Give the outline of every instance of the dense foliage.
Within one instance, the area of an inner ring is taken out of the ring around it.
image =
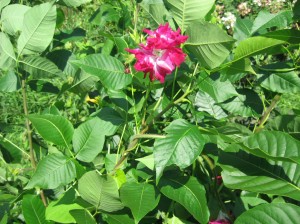
[[[257,1],[169,0],[91,1],[87,0],[27,1],[0,0],[0,199],[0,223],[92,223],[124,224],[139,223],[234,223],[238,224],[251,223],[299,224],[300,210],[300,36],[300,1]]]

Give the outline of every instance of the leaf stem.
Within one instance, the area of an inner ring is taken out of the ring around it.
[[[273,99],[270,105],[269,106],[263,114],[261,118],[258,122],[258,127],[254,129],[254,133],[258,133],[259,132],[264,128],[264,124],[266,123],[268,119],[270,114],[275,107],[276,105],[279,101],[281,96],[278,93]]]
[[[29,113],[28,112],[27,94],[26,89],[26,79],[27,78],[23,77],[21,82],[22,92],[23,103],[23,107],[25,118],[25,124],[27,132],[27,136],[29,145],[29,152],[31,164],[35,171],[37,164],[35,160],[34,150],[33,149],[32,134],[30,126],[30,122],[28,118]],[[40,195],[43,203],[45,207],[47,206],[47,202],[43,190],[40,190]]]

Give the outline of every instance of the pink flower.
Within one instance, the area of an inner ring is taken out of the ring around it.
[[[230,222],[225,219],[220,219],[213,221],[209,221],[209,224],[230,224]]]
[[[140,48],[132,49],[125,49],[130,53],[134,54],[137,60],[134,66],[136,70],[144,72],[145,76],[149,73],[150,81],[157,79],[162,83],[164,83],[165,77],[167,74],[171,74],[175,67],[179,67],[181,63],[185,60],[185,55],[179,45],[186,41],[188,37],[180,34],[180,29],[174,31],[170,28],[168,22],[164,25],[160,25],[157,30],[153,31],[145,29],[144,32],[148,34],[147,41],[146,45],[140,44]]]

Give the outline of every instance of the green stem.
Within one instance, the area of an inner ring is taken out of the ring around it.
[[[281,96],[277,94],[273,99],[271,103],[264,113],[261,118],[258,122],[258,127],[254,129],[254,133],[260,132],[264,127],[265,122],[266,123],[268,119],[270,114],[275,107],[276,105],[279,101]]]
[[[34,151],[33,147],[32,134],[30,126],[30,122],[28,118],[29,113],[28,112],[27,94],[26,89],[26,78],[24,77],[21,82],[22,89],[23,103],[23,107],[25,118],[25,124],[27,132],[27,136],[29,145],[29,152],[31,164],[34,169],[36,169],[37,165],[35,159]],[[40,190],[40,195],[43,203],[45,207],[47,206],[47,202],[43,190]]]

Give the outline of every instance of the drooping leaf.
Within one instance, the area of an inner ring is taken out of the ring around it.
[[[285,41],[286,43],[293,44],[299,44],[300,42],[300,30],[292,29],[284,29],[282,30],[278,30],[271,32],[269,32],[263,35],[265,37],[272,38],[278,40]]]
[[[219,78],[217,79],[213,79],[209,76],[203,73],[204,74],[200,74],[198,85],[201,91],[205,92],[206,93],[211,97],[218,103],[223,102],[235,96],[239,96],[233,85],[228,81],[221,82]],[[219,90],[222,89],[222,91]]]
[[[95,171],[91,171],[86,173],[79,179],[78,184],[78,191],[82,198],[94,206],[98,209],[105,211],[110,212],[116,211],[121,209],[124,207],[121,202],[119,198],[119,194],[117,184],[113,178],[109,176],[102,176]]]
[[[213,6],[214,2],[213,0],[166,0],[167,5],[170,9],[172,15],[178,25],[181,29],[183,31],[185,31],[188,26],[193,22],[197,22],[203,20],[205,17],[210,11]]]
[[[113,22],[117,23],[120,18],[119,14],[115,9],[115,7],[110,4],[101,4],[101,5],[95,12],[92,16],[89,21],[93,24],[101,27],[105,26],[107,22]]]
[[[156,170],[157,183],[163,172],[166,167],[174,164],[183,169],[187,167],[193,163],[193,162],[199,155],[203,149],[205,143],[205,139],[200,132],[197,127],[193,125],[182,119],[174,120],[165,130],[166,134],[167,132],[166,138],[160,139],[156,139],[154,145],[154,158]]]
[[[256,74],[256,73],[252,67],[251,65],[251,61],[249,58],[245,58],[234,62],[227,67],[221,71],[221,81],[224,76],[228,77],[228,81],[229,79],[233,84],[237,78],[237,80],[238,80],[243,77],[247,74],[249,73],[252,74]],[[237,77],[236,79],[232,76],[236,76]]]
[[[24,16],[24,22],[22,27],[21,34],[18,39],[18,54],[21,55],[28,54],[39,53],[43,51],[47,48],[51,41],[52,41],[56,25],[56,7],[53,3],[49,2],[48,3],[44,3],[40,5],[37,5],[27,11]]]
[[[242,143],[249,148],[251,153],[256,155],[260,157],[267,158],[282,160],[293,161],[300,165],[300,141],[298,141],[286,133],[277,131],[263,131],[255,134],[247,138]]]
[[[275,73],[269,74],[271,73],[265,74],[258,74],[258,81],[261,86],[265,88],[274,92],[281,93],[295,93],[300,92],[300,79],[297,74],[296,72],[292,71],[293,72],[279,73]]]
[[[16,60],[15,54],[12,43],[11,42],[7,35],[4,33],[0,32],[0,69],[2,70],[6,70],[14,66],[14,64]]]
[[[221,119],[227,117],[227,115],[219,105],[216,105],[216,104],[215,100],[206,93],[201,91],[198,91],[196,95],[194,105],[197,109],[199,111],[204,111],[208,113],[217,119]]]
[[[49,114],[45,115],[29,115],[28,117],[37,131],[44,139],[53,143],[57,145],[62,145],[60,146],[68,147],[72,139],[74,131],[74,129],[72,125],[67,119],[62,116],[56,115],[52,115]]]
[[[106,131],[103,128],[101,120],[97,117],[95,117],[85,122],[78,127],[75,131],[73,137],[73,147],[76,154],[76,158],[81,161],[86,162],[91,162],[102,150],[104,144],[105,136]]]
[[[31,223],[48,224],[52,222],[46,220],[45,217],[45,207],[42,202],[39,196],[33,195],[26,195],[23,197],[22,204],[22,209],[23,213],[26,223]]]
[[[60,75],[62,73],[57,67],[54,63],[47,59],[39,56],[28,56],[21,60],[20,63],[23,69],[29,73],[32,77],[34,79],[46,79],[56,77]]]
[[[226,187],[234,189],[240,189],[252,192],[284,196],[292,198],[296,200],[300,200],[300,166],[296,163],[284,161],[278,161],[266,160],[241,151],[237,153],[229,153],[221,152],[219,162],[223,170],[222,175],[223,180]]]
[[[50,202],[46,209],[46,214],[45,212],[46,218],[47,220],[51,220],[56,222],[57,223],[76,223],[76,221],[72,215],[71,216],[71,211],[77,209],[85,210],[84,209],[84,208],[75,202],[75,197],[76,191],[72,188],[69,190],[61,195],[59,199],[55,201]]]
[[[75,221],[75,223],[80,224],[97,224],[94,218],[90,212],[86,209],[74,209],[76,210],[71,210],[70,212],[73,217],[74,217]]]
[[[255,207],[247,211],[242,214],[236,219],[234,223],[237,224],[251,223],[262,224],[269,223],[276,224],[287,223],[292,224],[296,224],[299,222],[298,218],[300,215],[300,207],[293,204],[287,203],[272,203],[270,204],[263,204]]]
[[[9,71],[7,74],[0,78],[0,91],[7,92],[13,92],[19,89],[20,88],[20,84],[19,80],[17,76],[13,71]]]
[[[209,218],[209,212],[206,199],[206,192],[204,186],[199,183],[195,177],[187,177],[170,176],[166,177],[162,177],[160,181],[158,186],[161,192],[162,193],[169,198],[179,203],[186,208],[188,212],[193,215],[196,220],[201,223],[207,223]]]
[[[4,8],[1,15],[1,21],[2,25],[1,29],[8,34],[13,35],[15,35],[17,32],[22,30],[24,18],[24,15],[31,7],[25,5],[17,4],[11,4]]]
[[[252,35],[256,33],[257,32],[265,32],[267,28],[275,27],[280,28],[286,28],[292,21],[292,15],[291,11],[281,11],[277,13],[271,13],[267,11],[260,11],[254,21],[251,29],[251,33]]]
[[[75,179],[76,175],[76,170],[75,165],[71,159],[59,153],[56,153],[45,156],[38,164],[37,169],[25,188],[30,189],[36,187],[47,189],[54,189],[60,186],[63,186],[70,183],[71,181]]]
[[[67,6],[72,7],[77,7],[83,4],[85,4],[91,1],[92,0],[63,0],[63,1]]]
[[[156,207],[159,201],[160,197],[159,193],[155,188],[154,186],[147,183],[142,183],[128,182],[124,184],[123,184],[120,190],[120,197],[122,202],[125,206],[130,208],[133,215],[136,223],[139,223],[140,221],[145,215]]]
[[[130,83],[132,79],[131,75],[124,73],[125,69],[123,64],[118,60],[114,57],[102,54],[92,54],[83,59],[76,61],[71,62],[80,67],[84,71],[99,78],[101,82],[106,88],[111,89],[122,89]]]
[[[186,32],[189,37],[187,41],[184,46],[197,57],[201,65],[205,67],[210,69],[218,67],[228,56],[232,48],[234,42],[233,38],[225,33],[218,25],[205,22],[194,22],[189,25]]]

